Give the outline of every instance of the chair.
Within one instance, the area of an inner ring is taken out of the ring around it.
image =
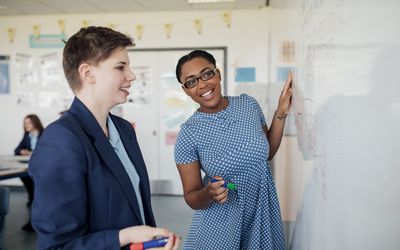
[[[5,232],[5,218],[9,211],[9,192],[10,192],[8,188],[0,186],[0,250],[3,249],[4,249],[3,244],[3,240]]]

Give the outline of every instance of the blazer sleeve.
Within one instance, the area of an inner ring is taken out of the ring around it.
[[[15,149],[14,151],[14,155],[21,155],[21,150],[24,149],[29,149],[30,151],[30,143],[28,133],[25,132],[23,137],[19,144],[18,145]]]
[[[29,173],[33,179],[35,184],[35,198],[32,208],[32,223],[34,228],[38,235],[38,249],[120,249],[119,244],[118,229],[113,229],[87,233],[88,219],[88,204],[86,176],[88,169],[88,158],[85,154],[85,147],[77,134],[73,132],[74,128],[69,128],[64,124],[55,123],[49,126],[43,134],[30,160],[29,167]]]

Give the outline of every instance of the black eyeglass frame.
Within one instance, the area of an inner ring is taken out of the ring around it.
[[[196,87],[199,83],[199,79],[201,79],[203,81],[207,81],[215,77],[216,73],[218,69],[219,68],[213,68],[215,69],[210,69],[203,72],[200,76],[196,77],[193,78],[181,84],[187,89],[190,89]],[[211,73],[212,71],[212,76],[204,78],[203,78],[207,73]],[[188,87],[189,82],[192,82],[190,81],[195,81],[195,83],[190,87]]]

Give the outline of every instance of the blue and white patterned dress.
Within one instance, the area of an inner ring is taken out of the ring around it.
[[[228,192],[228,202],[221,204],[213,202],[208,209],[196,211],[183,249],[225,249],[229,250],[240,249],[285,249],[284,237],[277,194],[269,166],[268,158],[269,152],[269,144],[262,128],[266,123],[261,109],[256,100],[245,94],[234,97],[228,97],[229,103],[226,109],[213,114],[196,111],[181,127],[175,147],[175,160],[177,164],[185,164],[198,160],[205,175],[202,183],[207,184],[212,176],[218,176],[237,185],[237,190]]]

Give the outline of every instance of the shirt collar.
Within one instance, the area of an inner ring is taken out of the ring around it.
[[[114,148],[119,147],[117,146],[120,141],[120,137],[119,133],[114,124],[110,116],[108,116],[107,121],[109,133],[109,140],[112,145]]]

